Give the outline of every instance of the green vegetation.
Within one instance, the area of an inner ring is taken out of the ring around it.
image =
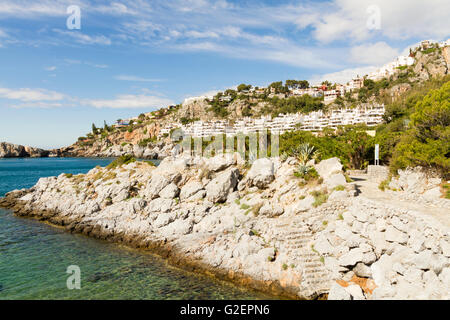
[[[304,96],[294,97],[284,98],[284,99],[277,97],[263,99],[270,104],[262,110],[262,114],[271,114],[272,116],[276,116],[280,114],[293,113],[301,112],[305,114],[314,111],[325,110],[325,105],[324,105],[321,97],[316,98],[308,95],[302,95]]]
[[[244,203],[243,203],[240,208],[240,209],[245,210],[247,210],[251,207],[250,206]]]
[[[314,191],[310,193],[315,199],[314,203],[312,204],[314,208],[315,208],[327,202],[328,198],[328,195],[326,191]]]
[[[143,161],[143,162],[152,167],[156,167],[157,166],[153,163],[155,162],[149,161]]]
[[[335,187],[334,190],[337,191],[344,191],[345,189],[346,188],[342,185],[339,185]]]
[[[72,178],[73,176],[73,174],[69,173],[65,173],[67,174],[64,174],[66,178]]]
[[[181,120],[180,121],[182,125],[186,125],[190,123],[192,123],[201,119],[197,118],[189,118],[183,117],[179,119]]]
[[[364,169],[373,158],[374,142],[374,138],[367,134],[368,127],[362,125],[349,126],[341,127],[335,131],[328,129],[324,130],[319,137],[310,132],[303,131],[287,132],[280,137],[280,154],[286,153],[289,156],[295,156],[297,147],[302,144],[306,143],[314,147],[317,151],[317,160],[322,160],[334,157],[338,157],[347,169]]]
[[[443,183],[442,187],[443,193],[444,191],[444,196],[446,199],[450,199],[450,183]]]
[[[263,203],[257,203],[259,204],[255,204],[252,208],[251,210],[254,216],[258,216],[259,214],[259,212],[261,208],[263,205]]]
[[[149,138],[143,139],[137,144],[142,147],[146,147],[151,143],[152,143],[156,142],[157,138],[156,137],[153,137]]]
[[[415,112],[411,114],[411,121],[408,129],[402,136],[400,140],[394,149],[391,164],[392,171],[410,166],[418,166],[431,167],[439,171],[442,177],[447,180],[450,176],[450,81],[437,90],[432,90],[420,101],[415,105]]]
[[[295,177],[304,179],[307,182],[313,181],[319,178],[319,174],[317,172],[314,167],[299,166],[299,170],[296,172],[294,174]]]
[[[124,155],[119,157],[110,163],[106,168],[109,169],[114,169],[123,165],[125,165],[136,161],[136,159],[130,155]]]
[[[389,189],[389,185],[390,181],[391,180],[387,179],[385,180],[384,180],[380,183],[378,187],[381,191],[386,191],[384,190]]]

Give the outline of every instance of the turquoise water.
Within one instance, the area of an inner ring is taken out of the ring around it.
[[[165,261],[153,255],[119,245],[68,233],[63,230],[29,219],[15,217],[10,211],[0,209],[0,299],[262,299],[266,299],[270,297],[206,277],[190,273],[168,266]],[[0,196],[13,189],[28,188],[35,184],[40,177],[58,175],[63,172],[77,174],[86,172],[98,165],[105,166],[112,159],[47,158],[49,159],[0,159]],[[81,289],[67,290],[66,282],[69,275],[66,271],[69,265],[78,265],[81,271]]]

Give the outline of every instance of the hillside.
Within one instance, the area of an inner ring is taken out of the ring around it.
[[[332,155],[340,157],[348,168],[364,168],[373,158],[373,145],[369,144],[369,140],[383,145],[381,157],[383,163],[389,163],[392,156],[393,148],[407,128],[411,115],[415,110],[415,105],[432,90],[440,88],[444,83],[450,80],[449,72],[450,64],[450,47],[441,47],[432,44],[425,48],[417,48],[409,54],[415,63],[397,67],[386,77],[371,79],[370,74],[361,78],[360,86],[341,94],[337,94],[331,101],[319,95],[311,96],[318,92],[339,92],[345,85],[324,82],[321,87],[311,87],[307,81],[288,80],[284,82],[275,82],[266,88],[258,88],[243,84],[235,90],[230,89],[219,93],[211,99],[192,99],[182,104],[139,115],[123,126],[105,124],[104,128],[93,128],[92,132],[81,138],[74,145],[55,151],[62,156],[118,156],[124,154],[131,154],[138,157],[151,158],[162,158],[171,153],[174,146],[167,134],[161,134],[163,129],[174,128],[179,124],[190,124],[197,120],[207,121],[225,119],[231,123],[246,116],[255,118],[265,115],[275,116],[290,113],[308,113],[314,111],[330,112],[332,110],[379,104],[384,104],[386,111],[384,118],[385,123],[377,126],[377,137],[373,139],[369,138],[356,141],[352,137],[353,130],[358,135],[364,128],[352,128],[319,133],[319,137],[329,139],[332,143],[316,142],[317,138],[307,138],[315,144],[324,146],[328,145],[331,150],[335,149],[335,139],[351,139],[352,144],[365,143],[364,150],[359,150],[357,155],[349,153],[344,156],[336,152]],[[289,140],[297,137],[296,133],[286,133],[281,140],[285,145],[280,148],[288,153],[286,145],[292,144]],[[297,95],[292,92],[303,90],[312,94]],[[305,132],[299,134],[303,136],[312,135]],[[333,153],[327,150],[325,154]],[[356,160],[351,157],[361,158]]]

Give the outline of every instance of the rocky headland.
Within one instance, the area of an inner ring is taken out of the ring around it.
[[[50,155],[50,151],[32,147],[13,144],[5,142],[0,142],[0,158],[11,158],[30,157],[34,158],[47,157]]]
[[[173,143],[169,142],[161,141],[151,144],[143,145],[128,143],[112,144],[105,141],[95,141],[92,145],[84,146],[77,143],[70,146],[54,150],[51,151],[59,157],[117,157],[125,155],[131,155],[136,158],[143,159],[158,159],[162,160],[166,157],[170,156],[177,152]]]
[[[187,269],[208,274],[273,294],[292,298],[311,299],[326,297],[330,299],[450,299],[450,226],[421,211],[369,197],[344,175],[340,161],[336,157],[313,165],[320,177],[314,180],[307,181],[295,174],[298,166],[297,160],[292,158],[282,161],[278,158],[257,160],[248,166],[237,153],[207,158],[183,156],[165,158],[157,168],[147,162],[136,162],[104,168],[96,167],[84,175],[61,174],[57,177],[41,178],[35,186],[29,189],[12,191],[0,200],[0,206],[12,209],[19,216],[30,217],[65,227],[68,231],[148,249],[165,257],[172,263]],[[434,200],[448,215],[449,201],[436,194]],[[397,195],[409,192],[406,188],[393,193]]]

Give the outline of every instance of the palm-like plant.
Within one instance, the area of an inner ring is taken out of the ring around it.
[[[318,158],[319,152],[315,149],[316,148],[308,143],[304,143],[293,149],[292,153],[298,160],[300,164],[301,165],[306,166],[306,165],[310,160]]]

